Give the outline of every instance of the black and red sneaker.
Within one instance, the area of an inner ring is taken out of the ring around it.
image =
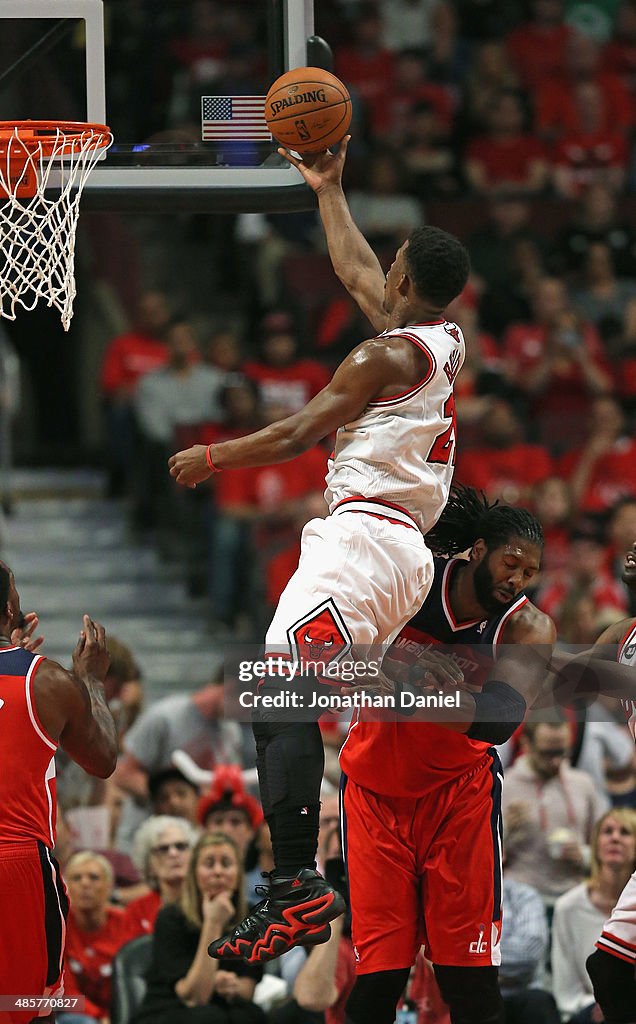
[[[256,890],[267,898],[254,907],[245,919],[231,932],[214,941],[208,948],[209,956],[218,959],[242,959],[250,963],[259,964],[275,959],[296,945],[313,945],[326,942],[331,934],[329,922],[344,912],[345,903],[341,895],[326,882],[319,873],[312,869],[305,868],[292,878],[274,878],[268,887],[259,885]]]

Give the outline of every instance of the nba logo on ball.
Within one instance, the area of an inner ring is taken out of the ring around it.
[[[346,87],[336,76],[319,68],[301,67],[285,73],[272,84],[265,100],[264,115],[268,128],[276,140],[288,149],[308,153],[319,153],[340,141],[347,132],[350,125],[352,112],[350,95]]]

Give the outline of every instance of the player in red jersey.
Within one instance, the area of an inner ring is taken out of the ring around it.
[[[346,1008],[350,1024],[393,1024],[395,1009],[420,945],[424,943],[454,1024],[494,1024],[500,1020],[501,1003],[497,979],[501,917],[501,767],[494,745],[507,740],[541,691],[556,634],[552,621],[529,602],[523,592],[539,570],[544,537],[539,522],[527,510],[500,505],[490,506],[471,489],[455,487],[437,526],[426,537],[433,550],[453,556],[470,548],[469,558],[435,558],[435,578],[426,601],[395,641],[378,685],[384,693],[423,692],[407,681],[410,662],[426,668],[434,681],[452,683],[458,666],[463,674],[460,707],[445,710],[447,721],[374,720],[363,711],[357,712],[340,756],[344,776],[342,810],[352,915],[352,934],[358,977]],[[440,644],[451,651],[451,663],[434,651]]]
[[[103,682],[109,663],[104,628],[86,616],[73,656],[72,672],[34,652],[38,642],[29,639],[36,622],[34,616],[22,639],[14,630],[24,622],[13,573],[0,561],[0,883],[2,923],[0,930],[0,997],[52,997],[63,994],[61,979],[68,900],[57,862],[51,852],[55,842],[56,803],[54,755],[59,746],[89,773],[106,779],[115,769],[117,754],[116,726],[105,700]],[[8,1024],[23,1024],[39,1017],[52,1020],[45,1005],[40,1011],[3,1008],[0,1019]]]
[[[340,183],[347,141],[336,156],[326,153],[318,158],[319,173],[289,156],[316,191],[335,271],[339,273],[342,238],[357,280],[353,292],[379,334],[357,346],[336,370],[330,383],[300,411],[245,437],[206,446],[196,445],[169,458],[170,472],[179,484],[195,486],[217,470],[257,467],[287,461],[337,430],[336,443],[326,480],[330,516],[313,519],[303,528],[300,564],[282,594],[266,637],[267,672],[261,688],[279,694],[290,680],[275,666],[285,660],[315,661],[318,656],[336,666],[354,645],[388,644],[420,606],[432,581],[432,557],[423,540],[445,506],[453,476],[455,439],[454,381],[465,359],[464,339],[459,327],[445,319],[444,308],[464,288],[469,272],[468,253],[457,239],[434,226],[417,227],[399,249],[386,277],[375,254],[354,224]],[[277,709],[272,713],[256,710],[253,717],[261,799],[272,836],[275,868],[267,895],[233,931],[210,945],[213,958],[241,957],[255,963],[275,958],[300,941],[327,941],[330,921],[344,910],[341,896],[315,871],[321,783],[325,757],[318,722],[285,721]]]

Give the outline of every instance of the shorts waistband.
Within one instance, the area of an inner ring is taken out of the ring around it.
[[[34,839],[32,840],[13,843],[0,841],[0,861],[16,859],[22,859],[30,857],[39,858],[38,841]]]
[[[354,512],[366,514],[392,523],[402,525],[421,532],[420,528],[412,515],[406,510],[398,505],[378,499],[370,499],[355,496],[341,500],[333,509],[331,515],[337,515]]]

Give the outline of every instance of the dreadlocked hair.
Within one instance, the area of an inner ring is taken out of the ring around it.
[[[471,548],[478,539],[482,538],[490,550],[507,543],[513,536],[528,540],[542,548],[544,544],[543,530],[539,520],[526,509],[501,504],[497,501],[490,505],[483,492],[460,484],[454,484],[444,510],[438,522],[426,536],[426,544],[435,554],[453,556]]]

